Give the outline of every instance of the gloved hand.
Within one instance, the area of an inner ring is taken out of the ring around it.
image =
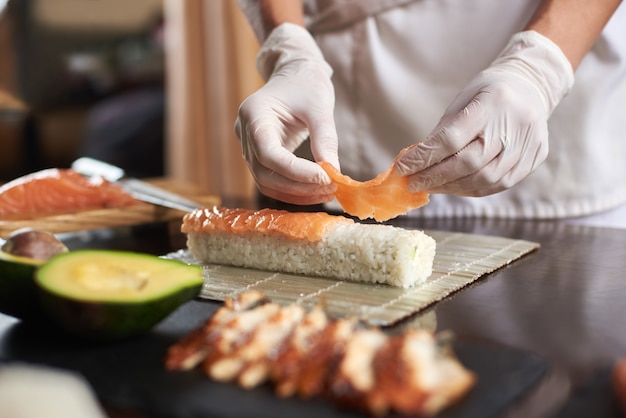
[[[526,177],[548,156],[548,134],[547,121],[552,111],[573,85],[574,79],[572,66],[558,46],[547,38],[534,31],[524,31],[513,36],[508,45],[491,65],[476,76],[454,99],[435,128],[423,142],[412,145],[399,156],[394,168],[399,176],[410,175],[408,186],[411,191],[427,190],[432,193],[447,193],[469,196],[484,196],[507,189]]]
[[[241,104],[235,126],[236,133],[241,143],[243,154],[260,191],[267,196],[295,204],[314,204],[332,200],[335,187],[328,176],[318,164],[303,158],[296,157],[293,152],[310,136],[311,152],[316,161],[327,161],[339,168],[337,152],[338,144],[333,112],[335,100],[334,89],[331,81],[332,69],[325,61],[316,43],[306,29],[293,24],[285,23],[274,29],[262,46],[257,58],[258,69],[267,82],[263,87],[249,97]]]

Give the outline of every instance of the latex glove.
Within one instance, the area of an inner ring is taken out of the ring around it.
[[[409,175],[408,188],[412,191],[428,190],[432,193],[449,193],[468,196],[483,196],[495,193],[511,187],[526,177],[548,156],[548,132],[547,121],[552,111],[570,89],[574,81],[573,70],[569,62],[558,46],[547,38],[534,31],[524,31],[513,36],[508,45],[491,65],[476,76],[454,99],[435,128],[424,141],[411,146],[398,158],[394,169],[398,175]]]
[[[319,165],[309,160],[295,156],[294,151],[310,136],[311,152],[316,161],[328,161],[338,168],[337,137],[333,114],[335,99],[333,86],[331,82],[332,69],[325,61],[316,43],[307,30],[299,26],[286,23],[274,29],[262,46],[257,58],[258,69],[267,82],[264,86],[245,100],[240,106],[235,128],[245,158],[260,191],[267,196],[295,204],[314,204],[332,200],[335,187],[326,173]]]

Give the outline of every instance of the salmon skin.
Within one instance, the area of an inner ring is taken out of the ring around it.
[[[94,177],[88,178],[70,169],[51,168],[32,173],[13,180],[0,187],[0,221],[33,219],[39,217],[73,213],[89,210],[126,207],[140,203],[119,186],[100,177]]]

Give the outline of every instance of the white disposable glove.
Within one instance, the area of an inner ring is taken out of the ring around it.
[[[452,102],[435,128],[424,141],[408,148],[397,160],[395,168],[397,174],[410,176],[408,186],[411,191],[427,190],[433,193],[447,193],[469,196],[483,196],[495,193],[511,187],[527,176],[548,156],[548,134],[547,121],[553,110],[570,89],[574,81],[573,69],[560,48],[550,40],[534,31],[525,31],[514,35],[507,46],[493,63],[474,78]]]
[[[335,100],[334,89],[331,81],[332,69],[325,61],[316,43],[306,29],[297,25],[286,23],[274,29],[262,46],[257,58],[257,67],[267,83],[241,104],[235,126],[236,133],[240,140],[244,156],[260,191],[267,196],[295,204],[314,204],[332,200],[335,187],[328,176],[318,164],[307,159],[296,157],[293,152],[310,136],[311,152],[316,161],[327,161],[339,168],[337,152],[338,144],[333,112]]]

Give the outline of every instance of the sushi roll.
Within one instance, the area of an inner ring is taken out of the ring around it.
[[[345,280],[407,288],[423,282],[431,275],[436,246],[435,240],[422,231],[405,229],[383,224],[362,224],[342,216],[336,216],[321,212],[292,212],[270,209],[254,210],[214,207],[197,209],[184,216],[181,231],[187,235],[187,246],[190,252],[200,263],[229,265],[248,268]]]

